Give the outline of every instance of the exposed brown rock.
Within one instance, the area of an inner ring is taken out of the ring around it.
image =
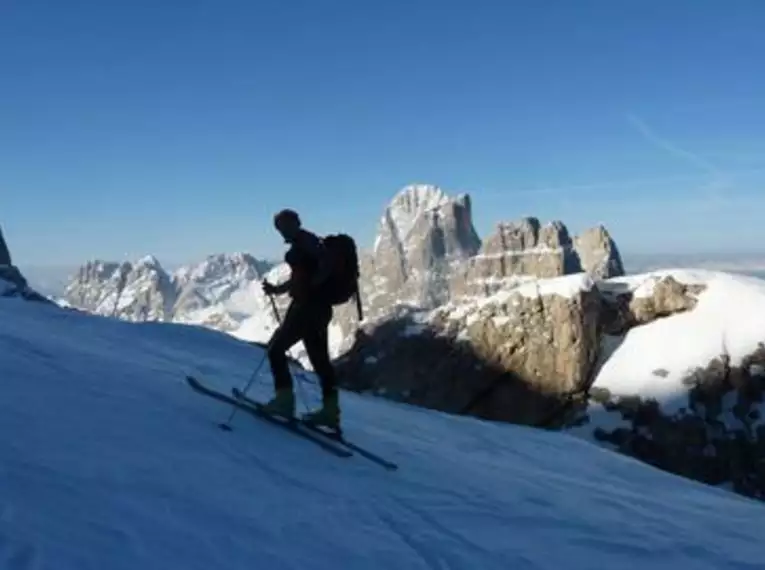
[[[625,271],[619,251],[614,241],[604,226],[599,225],[583,232],[574,239],[574,246],[583,269],[594,277],[600,279],[604,279],[624,275]]]
[[[548,417],[564,397],[589,382],[597,357],[599,292],[594,288],[584,288],[573,295],[546,294],[534,295],[526,291],[497,296],[493,301],[470,307],[443,308],[430,313],[425,324],[414,322],[410,318],[392,319],[372,327],[338,364],[345,385],[356,390],[374,390],[407,402],[452,412],[468,413],[486,418],[537,425]]]
[[[632,299],[629,306],[633,317],[633,326],[650,322],[658,318],[668,316],[693,309],[696,305],[698,293],[703,290],[704,286],[682,284],[671,276],[666,276],[655,285],[652,295],[648,297],[637,297]]]

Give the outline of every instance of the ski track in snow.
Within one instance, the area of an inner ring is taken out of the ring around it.
[[[525,569],[750,569],[763,567],[765,508],[759,503],[665,473],[572,436],[457,417],[343,392],[344,419],[348,438],[400,464],[399,472],[388,472],[362,458],[338,459],[293,435],[238,411],[230,433],[216,426],[230,415],[230,407],[193,392],[182,379],[189,372],[219,390],[244,385],[263,353],[227,335],[191,326],[156,323],[131,323],[10,299],[0,299],[0,367],[4,387],[0,410],[0,567],[10,570],[245,569]],[[249,393],[262,398],[271,396],[268,376]]]

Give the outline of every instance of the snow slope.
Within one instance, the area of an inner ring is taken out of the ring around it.
[[[398,472],[387,472],[361,458],[339,459],[296,437],[241,413],[229,434],[215,426],[229,415],[228,407],[190,391],[182,377],[190,372],[221,388],[243,385],[262,353],[230,336],[199,327],[162,323],[131,323],[13,299],[0,299],[0,369],[4,387],[0,408],[0,567],[8,570],[247,569],[555,569],[750,569],[762,567],[765,506],[732,494],[679,478],[567,435],[453,417],[347,393],[342,394],[347,436],[401,464]],[[265,374],[255,394],[269,395]]]

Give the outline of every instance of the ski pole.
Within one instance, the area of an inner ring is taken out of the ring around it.
[[[263,355],[260,362],[253,372],[242,393],[246,395],[247,392],[264,364],[268,354],[266,349]],[[219,424],[220,428],[226,431],[232,431],[231,423],[238,410],[238,406],[232,405],[232,410],[227,421]],[[271,304],[277,323],[281,324],[279,314],[273,296],[269,294],[269,297]]]
[[[279,312],[274,299],[273,295],[269,295],[269,298],[271,305],[274,317],[278,325],[281,325],[281,320]]]
[[[253,372],[250,378],[243,391],[243,394],[246,394],[256,377],[259,373],[266,359],[268,353],[265,350],[260,362]],[[238,406],[232,405],[232,410],[230,415],[226,422],[219,424],[220,428],[226,431],[231,431],[232,429],[230,424],[238,410]]]

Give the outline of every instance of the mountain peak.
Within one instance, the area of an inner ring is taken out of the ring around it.
[[[424,184],[416,184],[404,187],[394,197],[384,211],[378,231],[378,236],[374,248],[376,252],[386,235],[391,236],[396,242],[405,243],[419,220],[426,213],[447,204],[451,199],[437,186]]]
[[[144,256],[135,263],[135,268],[141,267],[145,267],[159,270],[163,269],[160,263],[154,255],[149,254]]]

